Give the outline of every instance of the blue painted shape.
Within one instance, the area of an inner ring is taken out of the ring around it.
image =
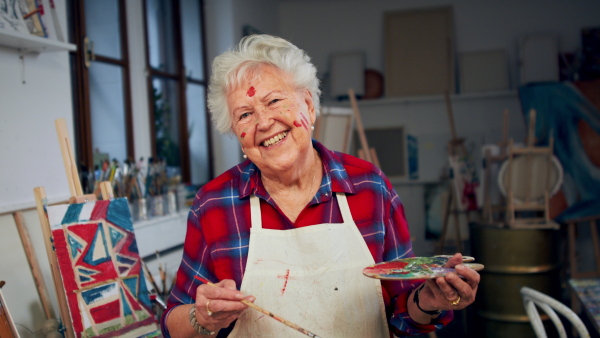
[[[85,256],[83,261],[91,266],[95,266],[110,260],[111,259],[108,250],[107,245],[102,229],[103,228],[102,224],[98,224],[97,231],[91,244],[90,242],[89,248]],[[100,250],[101,256],[94,258],[94,254],[98,245],[101,246]]]
[[[136,241],[132,241],[128,249],[130,252],[134,253],[139,254],[138,250],[137,243]]]
[[[72,236],[69,234],[67,238],[68,238],[69,245],[71,254],[71,258],[74,259],[77,255],[78,253],[83,252],[84,245],[82,244]]]
[[[129,208],[126,198],[119,198],[111,200],[110,204],[107,211],[106,219],[110,222],[131,232],[134,231]]]
[[[131,278],[123,279],[123,283],[126,285],[132,295],[137,298],[138,294],[138,278],[135,277]]]
[[[78,268],[78,270],[80,274],[84,274],[90,276],[98,272],[99,271],[90,270],[86,269]]]
[[[124,236],[123,234],[117,231],[110,227],[109,228],[109,232],[111,240],[111,244],[113,248],[117,245],[117,244]]]
[[[61,224],[68,224],[77,223],[79,220],[79,215],[82,209],[84,204],[82,203],[80,204],[70,204],[68,207],[67,211],[64,216]]]
[[[79,275],[79,278],[82,283],[84,282],[88,282],[91,281],[91,278],[84,275]]]
[[[123,314],[124,316],[131,315],[132,313],[131,306],[130,308],[129,303],[126,298],[124,294],[122,289],[120,290],[121,294],[121,302],[123,310]]]
[[[137,260],[125,257],[126,256],[118,255],[117,253],[116,258],[117,262],[127,265],[132,265],[137,262]]]
[[[149,292],[147,291],[145,278],[143,273],[142,273],[138,276],[140,281],[139,283],[140,287],[139,289],[138,300],[138,301],[146,307],[146,308],[151,309],[152,305],[149,296]]]
[[[85,301],[87,305],[93,304],[95,302],[104,298],[106,294],[112,291],[116,286],[115,282],[110,284],[104,285],[88,290],[81,291],[81,295],[83,300]]]

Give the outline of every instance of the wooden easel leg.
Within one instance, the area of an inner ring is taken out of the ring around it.
[[[461,234],[460,227],[460,221],[459,216],[457,211],[453,211],[453,216],[455,229],[457,248],[457,252],[462,252]]]
[[[444,218],[442,227],[442,231],[437,245],[436,254],[439,255],[443,254],[445,243],[446,236],[449,220],[451,210],[453,203],[452,201],[453,197],[452,192],[451,190],[449,196],[448,194],[448,199],[444,213]]]
[[[600,245],[598,237],[598,232],[597,227],[596,220],[590,220],[589,224],[591,232],[594,250],[596,269],[595,274],[596,272],[596,277],[600,277]]]
[[[573,222],[568,224],[568,240],[569,264],[570,274],[571,278],[578,278],[579,276],[577,264],[576,253],[576,229],[577,223]]]
[[[50,299],[47,291],[45,282],[36,256],[35,250],[30,237],[21,211],[18,211],[12,214],[23,245],[26,255],[35,283],[46,318],[47,319],[52,319],[55,317]]]

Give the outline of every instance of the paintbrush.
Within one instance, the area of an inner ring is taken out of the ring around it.
[[[160,290],[157,285],[145,262],[142,261],[143,268],[144,272],[145,270],[146,276],[149,280],[154,288],[157,294],[161,294]]]
[[[239,301],[240,302],[264,314],[269,316],[285,325],[298,331],[310,337],[316,338],[320,338],[319,336],[301,327],[296,324],[276,315],[269,311],[253,303],[244,299]],[[217,287],[215,284],[198,276],[193,276],[198,280],[210,286]]]

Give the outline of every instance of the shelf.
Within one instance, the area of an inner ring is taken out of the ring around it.
[[[50,39],[21,33],[6,29],[0,29],[0,46],[15,49],[23,53],[39,53],[46,52],[69,51],[75,51],[78,47],[73,44],[61,42]]]
[[[370,106],[407,104],[416,103],[426,103],[439,101],[442,102],[445,100],[445,95],[438,95],[419,96],[409,97],[382,98],[376,99],[358,100],[357,102],[359,106],[369,107]],[[508,90],[504,91],[495,91],[471,93],[453,94],[449,95],[452,101],[490,99],[517,98],[517,91],[513,90]],[[350,106],[350,101],[329,101],[329,100],[322,103],[323,106]]]

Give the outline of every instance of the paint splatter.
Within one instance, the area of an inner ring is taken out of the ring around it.
[[[293,122],[294,126],[299,127],[303,126],[301,125],[303,124],[298,123],[300,122],[294,121]]]
[[[244,138],[246,136],[246,132],[242,132],[241,137],[242,138]]]
[[[308,127],[304,120],[302,120],[302,124],[304,128],[308,131]]]
[[[302,113],[301,112],[301,116],[303,120],[306,124],[307,126],[309,123],[309,122],[306,116]]]
[[[253,86],[249,88],[247,92],[247,96],[252,97],[255,95],[256,91],[254,87]]]
[[[289,282],[290,270],[288,269],[287,268],[286,273],[284,276],[280,275],[278,275],[279,278],[283,278],[285,279],[283,289],[282,287],[281,292],[282,296],[285,292],[287,286],[288,280]]]

